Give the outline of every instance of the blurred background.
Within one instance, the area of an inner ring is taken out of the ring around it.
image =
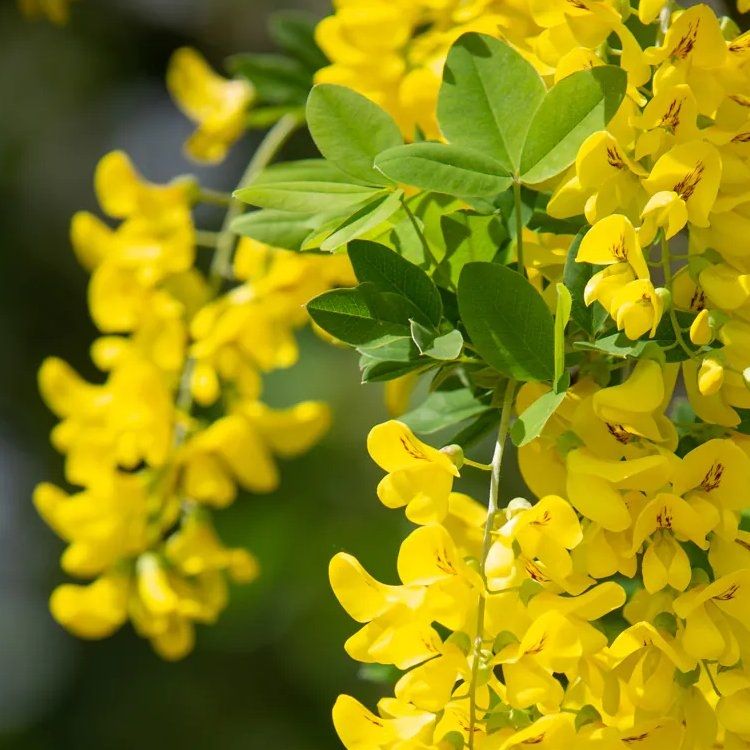
[[[87,356],[95,332],[86,310],[86,275],[75,261],[68,242],[68,218],[78,209],[96,210],[91,177],[98,159],[114,147],[126,150],[147,178],[160,182],[188,172],[197,173],[205,185],[226,190],[235,184],[253,148],[252,137],[239,144],[224,165],[206,171],[184,160],[181,145],[191,128],[167,96],[163,78],[170,52],[184,44],[199,48],[216,67],[230,53],[270,49],[265,27],[270,12],[295,8],[321,18],[331,7],[325,0],[86,0],[74,4],[71,23],[63,28],[22,20],[12,0],[0,0],[0,271],[0,517],[0,748],[17,750],[178,747],[219,750],[270,748],[317,750],[339,747],[330,722],[330,708],[338,692],[350,692],[371,703],[387,688],[348,659],[341,644],[356,629],[329,591],[326,563],[337,550],[351,551],[380,579],[395,583],[395,555],[406,530],[402,514],[383,509],[374,495],[379,473],[364,448],[367,429],[386,418],[380,387],[360,387],[354,354],[329,348],[305,332],[301,364],[269,378],[266,395],[270,404],[281,407],[306,398],[322,398],[333,405],[336,425],[326,440],[308,456],[284,466],[282,490],[272,496],[244,497],[217,518],[227,544],[248,546],[259,558],[263,576],[252,585],[233,589],[230,605],[216,627],[200,629],[196,652],[178,664],[164,663],[127,626],[112,639],[91,643],[76,641],[53,622],[47,610],[47,595],[62,578],[57,560],[63,546],[36,516],[30,497],[37,480],[62,481],[62,461],[49,446],[48,435],[55,421],[36,393],[36,372],[45,355],[60,355],[89,379],[98,377]],[[287,148],[288,159],[312,154],[311,144],[301,135]],[[473,488],[478,498],[486,492],[481,485]]]

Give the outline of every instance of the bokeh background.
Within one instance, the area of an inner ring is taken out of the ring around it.
[[[379,472],[368,459],[363,443],[369,426],[386,418],[380,387],[360,387],[355,355],[326,346],[305,332],[301,364],[268,380],[267,401],[278,407],[306,398],[323,398],[334,406],[334,431],[310,455],[285,465],[283,487],[271,496],[241,498],[231,509],[217,515],[227,543],[247,546],[259,557],[263,576],[251,586],[234,588],[230,605],[217,626],[200,629],[196,651],[181,663],[165,664],[127,627],[106,642],[78,642],[51,621],[46,596],[62,578],[56,561],[63,546],[36,516],[30,498],[34,483],[43,479],[62,483],[62,463],[47,442],[54,420],[38,398],[35,373],[45,355],[61,355],[88,378],[98,377],[88,359],[88,346],[96,334],[86,312],[86,275],[73,258],[68,239],[68,218],[78,209],[96,210],[91,178],[99,157],[113,148],[124,148],[147,177],[158,182],[192,171],[208,186],[226,190],[235,184],[253,148],[252,136],[236,146],[226,164],[207,170],[185,161],[180,145],[192,128],[171,103],[162,80],[170,53],[180,45],[196,46],[218,67],[229,53],[271,49],[264,29],[270,12],[298,8],[320,18],[330,10],[325,0],[85,0],[74,4],[71,24],[63,28],[22,20],[12,0],[0,0],[0,429],[0,749],[66,750],[154,748],[319,750],[340,747],[330,724],[330,708],[338,692],[351,692],[373,701],[385,689],[375,670],[362,672],[345,654],[341,644],[356,627],[340,609],[327,584],[327,561],[339,549],[351,550],[377,577],[393,581],[397,546],[406,529],[401,514],[385,510],[374,497]],[[286,150],[289,158],[312,154],[311,144],[301,135]],[[218,218],[205,214],[206,229]]]

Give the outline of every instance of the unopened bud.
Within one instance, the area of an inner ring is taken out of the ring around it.
[[[711,396],[716,394],[722,387],[724,380],[724,368],[721,362],[715,357],[707,357],[703,361],[699,370],[698,377],[698,385],[700,393],[704,396]]]
[[[708,346],[714,339],[714,331],[711,323],[710,314],[707,309],[703,309],[698,314],[693,321],[690,328],[690,339],[693,344],[697,346]]]
[[[464,464],[464,452],[461,446],[456,444],[451,444],[440,449],[440,452],[447,456],[456,467],[456,468],[461,469]]]
[[[671,308],[672,304],[672,296],[670,291],[666,288],[662,287],[655,288],[655,293],[661,302],[663,310],[667,311]]]

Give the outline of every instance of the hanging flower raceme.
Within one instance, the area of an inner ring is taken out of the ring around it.
[[[44,362],[39,377],[43,397],[61,421],[52,432],[52,443],[65,457],[65,480],[77,489],[71,493],[49,484],[39,485],[33,498],[41,515],[67,544],[61,564],[68,575],[91,580],[88,584],[64,584],[54,591],[49,605],[56,620],[84,639],[107,637],[127,621],[167,659],[180,658],[193,648],[195,624],[214,622],[227,603],[228,581],[249,582],[257,575],[257,564],[248,551],[225,547],[214,529],[211,510],[233,503],[239,491],[268,493],[280,486],[278,462],[306,451],[327,431],[331,417],[327,405],[312,400],[284,409],[272,409],[261,401],[262,374],[293,365],[299,357],[294,333],[308,322],[303,305],[312,297],[352,277],[348,258],[305,257],[247,239],[238,244],[230,223],[240,207],[231,197],[202,188],[194,178],[181,177],[164,186],[145,181],[124,153],[116,151],[101,159],[95,174],[95,191],[107,221],[85,211],[75,215],[70,230],[77,258],[90,273],[89,302],[92,319],[103,335],[92,344],[92,360],[104,374],[103,382],[89,383],[58,358]],[[181,50],[174,58],[168,77],[171,90],[200,127],[186,147],[197,158],[218,161],[246,128],[245,115],[253,96],[249,81],[220,79],[192,50]],[[228,218],[219,234],[197,230],[192,210],[203,201],[228,206]],[[253,164],[251,175],[267,162],[299,125],[288,117],[268,136],[274,141]],[[200,256],[214,251],[208,262]]]

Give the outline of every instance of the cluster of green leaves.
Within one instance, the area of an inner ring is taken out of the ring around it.
[[[298,112],[302,114],[317,71],[328,64],[328,60],[315,41],[315,20],[300,12],[280,12],[271,16],[269,24],[269,34],[279,49],[279,53],[256,54],[246,53],[233,56],[226,62],[230,73],[244,77],[253,84],[257,96],[256,105],[248,116],[248,126],[252,128],[264,128],[272,124],[286,114]]]
[[[584,221],[555,222],[546,217],[544,183],[569,168],[585,138],[608,125],[624,98],[627,77],[619,67],[605,66],[574,73],[548,89],[534,68],[509,45],[473,32],[458,39],[448,55],[439,96],[438,119],[445,141],[406,143],[393,119],[373,102],[346,88],[328,84],[312,88],[305,113],[311,134],[323,158],[273,166],[236,196],[259,209],[237,219],[234,230],[262,242],[299,251],[348,252],[359,284],[356,288],[331,290],[307,306],[314,322],[333,337],[359,350],[364,382],[386,381],[412,373],[432,373],[430,396],[404,418],[417,432],[428,433],[469,421],[457,441],[465,445],[493,423],[495,392],[504,379],[551,384],[550,393],[519,419],[512,436],[519,445],[535,437],[559,405],[570,382],[568,367],[585,354],[565,347],[569,323],[584,342],[596,341],[606,318],[582,304],[583,289],[594,268],[568,262],[563,284],[557,284],[557,309],[554,316],[537,284],[531,284],[517,262],[518,229],[525,226],[560,234],[575,234]]]

